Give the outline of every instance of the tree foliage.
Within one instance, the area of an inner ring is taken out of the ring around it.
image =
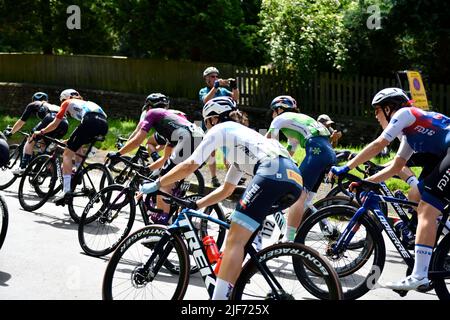
[[[47,54],[88,54],[125,55],[131,57],[149,57],[210,62],[226,62],[238,65],[256,66],[271,63],[281,67],[298,69],[305,78],[317,71],[338,71],[370,75],[391,76],[394,71],[404,69],[418,69],[434,82],[450,82],[450,2],[437,0],[205,0],[89,0],[0,0],[0,51],[13,52],[39,52]],[[81,10],[81,30],[70,30],[65,23],[69,17],[67,10],[68,5],[78,5]],[[375,4],[380,11],[380,28],[370,28],[367,23],[372,14],[368,8]]]
[[[347,5],[347,1],[325,0],[264,0],[261,12],[262,33],[265,39],[271,60],[278,66],[296,68],[306,75],[314,71],[341,70],[347,55],[345,44],[346,30],[343,24],[343,9]]]

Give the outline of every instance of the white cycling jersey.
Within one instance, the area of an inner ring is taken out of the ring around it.
[[[228,121],[216,125],[207,132],[200,144],[189,158],[188,161],[193,161],[200,165],[205,162],[214,150],[219,149],[223,149],[227,160],[231,165],[224,181],[236,185],[245,173],[253,176],[255,167],[258,162],[264,159],[274,159],[280,156],[291,158],[286,148],[282,146],[279,142],[273,139],[268,139],[254,130],[233,121]]]

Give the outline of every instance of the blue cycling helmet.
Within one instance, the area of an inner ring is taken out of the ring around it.
[[[296,109],[297,109],[297,104],[296,100],[292,97],[287,95],[281,95],[273,99],[270,105],[270,109],[275,110],[279,108],[281,108],[286,111],[292,111]]]
[[[47,101],[48,103],[48,95],[46,93],[42,92],[37,92],[33,94],[32,98],[32,102],[37,101]]]

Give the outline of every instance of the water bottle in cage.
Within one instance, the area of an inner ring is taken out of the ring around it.
[[[208,259],[211,264],[215,263],[219,260],[220,254],[216,243],[213,237],[209,236],[206,236],[202,239]]]

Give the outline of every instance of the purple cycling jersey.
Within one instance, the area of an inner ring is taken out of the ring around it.
[[[147,133],[153,128],[162,136],[169,141],[171,141],[173,131],[180,128],[184,128],[189,129],[193,124],[184,118],[172,111],[161,108],[157,108],[153,109],[150,109],[146,114],[143,120],[139,124],[139,128],[147,132]]]

